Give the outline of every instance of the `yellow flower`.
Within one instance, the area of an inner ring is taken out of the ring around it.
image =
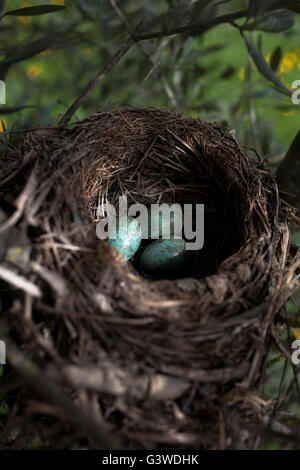
[[[289,52],[285,54],[280,64],[280,65],[279,69],[281,73],[287,73],[291,71],[294,67],[295,64],[298,63],[298,56],[297,51],[293,51],[295,52]]]
[[[31,22],[32,21],[32,17],[30,16],[18,16],[19,21],[23,23],[23,24],[27,24]],[[26,2],[22,4],[21,4],[20,8],[24,8],[32,6],[30,3]]]
[[[295,110],[293,110],[289,111],[283,112],[283,115],[286,116],[290,116],[294,114],[295,112]]]
[[[0,132],[5,132],[7,129],[7,121],[4,119],[0,119]]]
[[[269,52],[265,58],[266,61],[269,65],[270,61],[271,55]]]
[[[29,66],[27,70],[27,76],[31,79],[33,79],[42,73],[44,68],[42,64],[41,63],[37,63],[37,64]]]
[[[300,331],[298,331],[295,329],[293,329],[293,334],[296,339],[300,339]]]
[[[244,81],[245,79],[246,72],[246,68],[244,67],[242,67],[239,72],[238,75],[240,79],[240,80]]]

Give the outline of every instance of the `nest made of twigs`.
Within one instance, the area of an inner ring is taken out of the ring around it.
[[[165,110],[132,110],[98,113],[69,129],[53,128],[27,134],[21,154],[29,162],[17,187],[27,197],[22,209],[23,229],[29,233],[32,245],[31,260],[23,269],[44,293],[23,316],[10,315],[12,334],[26,342],[30,354],[53,382],[67,384],[72,391],[70,396],[100,420],[101,424],[131,442],[137,442],[143,447],[213,448],[252,447],[259,444],[246,427],[245,417],[258,425],[262,419],[264,405],[260,383],[264,362],[270,344],[272,320],[298,283],[293,279],[294,265],[289,252],[290,223],[294,220],[294,211],[279,200],[276,181],[255,154],[251,158],[237,142],[232,133],[220,126]],[[172,202],[205,204],[205,241],[203,249],[193,255],[188,272],[180,279],[155,280],[146,278],[139,271],[139,252],[131,262],[124,262],[110,246],[96,237],[96,209],[106,200],[116,205],[120,195],[127,195],[129,202],[146,204]]]

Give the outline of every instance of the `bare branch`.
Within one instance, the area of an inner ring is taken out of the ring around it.
[[[75,101],[65,114],[61,120],[59,124],[65,124],[69,121],[80,106],[83,102],[96,87],[105,77],[120,60],[135,43],[136,41],[134,36],[130,36],[123,46],[116,52],[110,60],[101,70],[90,82],[81,94]]]

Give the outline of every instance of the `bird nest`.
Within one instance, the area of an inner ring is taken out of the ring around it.
[[[273,318],[299,283],[294,275],[295,261],[290,253],[290,224],[295,221],[295,211],[279,199],[276,181],[254,152],[251,158],[236,140],[233,133],[220,126],[165,110],[132,109],[98,113],[68,129],[55,127],[29,132],[23,140],[21,150],[7,144],[4,173],[4,193],[11,202],[6,204],[5,211],[9,213],[14,200],[17,209],[1,227],[4,232],[16,224],[29,241],[30,253],[13,271],[23,282],[20,290],[11,290],[7,300],[7,337],[22,345],[22,355],[34,362],[39,371],[39,378],[20,364],[18,352],[12,344],[11,360],[26,386],[18,395],[28,420],[36,425],[36,416],[48,416],[44,423],[39,422],[39,432],[51,442],[54,432],[62,439],[56,446],[70,446],[87,438],[93,447],[206,449],[223,448],[252,448],[258,446],[257,431],[264,417],[263,383],[265,359],[271,342]],[[168,202],[205,204],[204,247],[192,254],[188,270],[180,278],[155,280],[147,277],[139,270],[139,255],[149,241],[144,240],[134,259],[126,263],[106,241],[96,237],[96,225],[103,200],[116,205],[120,195],[126,195],[130,203],[150,204]],[[35,390],[28,405],[29,387]],[[12,269],[10,260],[5,267]]]

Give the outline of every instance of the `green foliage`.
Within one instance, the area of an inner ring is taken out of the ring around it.
[[[265,59],[263,55],[253,44],[250,39],[244,36],[248,51],[259,71],[265,78],[273,83],[281,92],[291,97],[292,93],[280,80],[275,74]]]
[[[266,16],[261,19],[256,26],[256,30],[276,33],[280,32],[285,31],[291,28],[295,25],[295,17],[293,13],[289,11],[283,11],[281,12]]]
[[[140,42],[139,47],[132,48],[80,107],[74,118],[81,119],[98,109],[112,105],[157,106],[177,107],[193,116],[222,121],[237,131],[239,137],[248,146],[257,147],[256,133],[260,142],[258,150],[263,152],[269,158],[275,157],[287,147],[298,130],[294,116],[296,109],[289,97],[292,81],[300,77],[297,73],[300,55],[294,46],[300,25],[297,15],[282,8],[277,11],[268,11],[272,2],[249,2],[248,10],[243,0],[203,0],[188,6],[189,2],[155,0],[150,4],[144,0],[95,2],[90,0],[47,1],[42,8],[62,6],[66,9],[49,15],[27,16],[5,16],[0,24],[0,79],[5,79],[7,86],[7,104],[0,107],[0,119],[5,117],[9,128],[14,121],[16,114],[23,114],[25,127],[45,125],[66,110],[79,95],[92,77],[102,68],[135,28],[143,34],[202,23],[208,30],[203,35],[198,28],[179,34]],[[267,19],[280,17],[297,21],[290,29],[276,33],[258,32],[259,27],[268,25]],[[41,1],[23,3],[17,0],[10,0],[9,10],[40,8]],[[294,66],[285,72],[289,54],[297,54]],[[238,30],[231,25],[231,21],[237,21],[246,39],[246,48]],[[250,107],[255,108],[255,122],[249,118]],[[225,18],[225,23],[217,26],[219,17]],[[287,125],[281,126],[283,118]],[[277,89],[286,94],[281,96]]]
[[[4,12],[3,17],[10,15],[11,16],[30,16],[41,15],[56,12],[65,9],[65,7],[64,6],[54,5],[38,5],[40,6],[35,6],[22,8],[10,11]]]

